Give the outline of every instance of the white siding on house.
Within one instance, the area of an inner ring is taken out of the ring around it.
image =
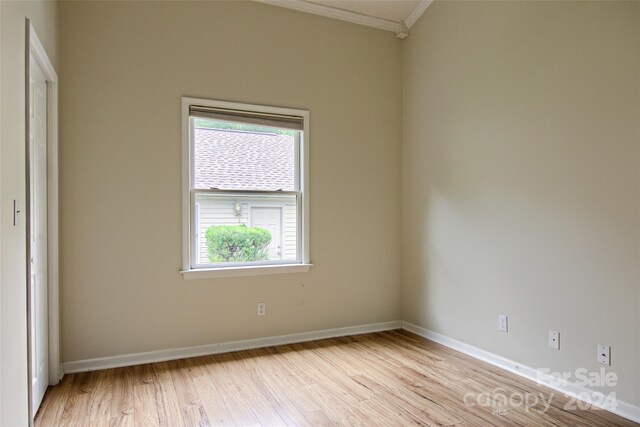
[[[295,196],[262,197],[258,196],[227,196],[200,194],[196,199],[199,216],[196,220],[198,234],[197,238],[199,251],[197,258],[199,264],[209,264],[207,248],[206,235],[207,229],[214,225],[237,225],[244,224],[250,227],[250,207],[282,207],[282,259],[289,260],[296,260],[297,252],[297,232],[296,203]],[[240,203],[240,214],[236,217],[235,204]]]
[[[292,203],[287,203],[283,209],[284,237],[283,247],[284,259],[296,259],[297,253],[297,229],[296,206],[295,201]]]

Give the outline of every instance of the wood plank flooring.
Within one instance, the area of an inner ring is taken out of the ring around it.
[[[337,425],[387,426],[410,425],[441,426],[628,426],[638,425],[602,410],[564,409],[570,399],[553,391],[405,331],[370,334],[130,367],[67,375],[60,384],[48,390],[35,421],[36,427],[63,426],[314,426]],[[502,401],[501,396],[512,397],[511,401]],[[496,397],[484,401],[477,396]],[[524,405],[519,397],[528,400]],[[547,411],[544,402],[550,402]]]

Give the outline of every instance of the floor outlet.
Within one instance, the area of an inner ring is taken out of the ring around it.
[[[559,341],[560,333],[556,331],[551,331],[550,329],[549,334],[549,347],[559,350],[560,348]]]
[[[504,315],[499,315],[499,319],[498,324],[499,331],[504,332],[508,332],[508,316]]]

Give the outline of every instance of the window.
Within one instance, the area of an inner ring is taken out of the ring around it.
[[[183,129],[183,277],[188,278],[283,273],[309,271],[308,231],[308,138],[309,116],[308,111],[189,98],[182,98]]]

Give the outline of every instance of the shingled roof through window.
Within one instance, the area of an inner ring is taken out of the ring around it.
[[[259,133],[240,131],[197,128],[194,131],[195,170],[194,183],[196,188],[207,189],[211,188],[237,190],[278,190],[289,191],[294,190],[294,140],[293,136],[267,133]]]

